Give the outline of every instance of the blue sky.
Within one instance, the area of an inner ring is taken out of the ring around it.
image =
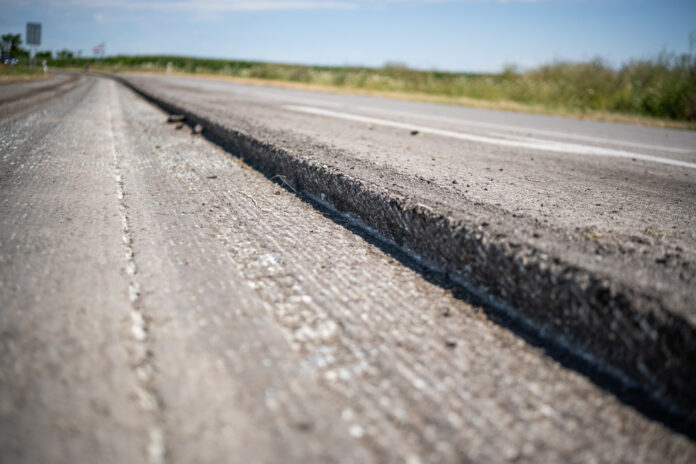
[[[663,49],[679,53],[689,52],[689,33],[696,33],[696,0],[337,0],[55,0],[0,0],[0,32],[24,33],[26,21],[37,21],[43,23],[43,49],[61,49],[82,50],[83,55],[91,54],[91,45],[106,42],[106,54],[171,54],[298,63],[381,66],[386,62],[400,62],[416,68],[458,71],[498,71],[506,64],[516,64],[524,68],[558,59],[583,60],[600,55],[615,65],[631,58],[654,57]]]

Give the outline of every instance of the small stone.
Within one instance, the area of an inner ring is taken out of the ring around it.
[[[342,419],[346,421],[351,421],[353,420],[355,415],[352,409],[348,408],[345,408],[341,413]]]
[[[313,428],[313,424],[311,422],[307,421],[301,421],[296,424],[296,425],[299,430],[304,432],[309,431]]]
[[[169,115],[167,121],[168,123],[181,122],[185,120],[185,116],[183,115],[177,115],[171,114],[173,115]]]
[[[352,437],[357,438],[361,438],[363,437],[365,433],[364,428],[359,425],[355,424],[350,427],[349,432]]]

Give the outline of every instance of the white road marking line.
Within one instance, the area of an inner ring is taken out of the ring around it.
[[[696,154],[696,149],[691,150],[639,143],[629,142],[617,139],[613,140],[604,138],[549,131],[543,130],[520,128],[516,131],[545,136],[573,139],[583,141],[622,146],[643,149],[671,152],[677,154]],[[522,140],[531,140],[532,138],[511,133],[505,134],[497,132],[491,132],[490,135]],[[513,129],[512,126],[506,126],[506,129]]]
[[[621,150],[585,145],[530,138],[523,140],[509,140],[463,133],[404,123],[383,119],[338,112],[312,107],[292,105],[283,107],[289,110],[330,117],[409,130],[463,140],[508,147],[584,155],[589,156],[605,156],[640,160],[688,168],[696,169],[696,163],[692,163],[666,158]]]
[[[696,154],[696,148],[690,149],[675,148],[666,146],[641,143],[630,142],[618,139],[611,139],[600,137],[575,134],[571,133],[516,126],[507,124],[488,123],[469,119],[448,117],[417,113],[409,113],[401,111],[378,109],[379,113],[388,113],[404,117],[414,117],[468,126],[472,126],[533,134],[537,135],[573,139],[583,141],[625,146],[651,150],[665,151],[682,154]],[[375,108],[363,106],[356,106],[355,108],[361,110],[374,112]],[[513,137],[515,133],[505,136]]]

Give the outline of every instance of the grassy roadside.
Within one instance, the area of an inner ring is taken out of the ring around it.
[[[44,74],[42,68],[39,66],[31,67],[23,65],[17,65],[11,66],[0,64],[0,85],[3,84],[33,80],[43,79],[49,77],[51,74]]]
[[[514,111],[566,116],[570,117],[685,129],[696,129],[696,55],[663,55],[653,60],[637,60],[626,63],[619,68],[610,67],[600,60],[581,63],[554,62],[522,73],[512,68],[496,74],[455,73],[413,70],[401,65],[390,65],[380,68],[309,66],[168,56],[117,56],[100,59],[79,59],[53,60],[50,65],[82,68],[87,64],[95,71],[169,73],[235,81],[258,85],[267,85],[333,92],[340,92]]]

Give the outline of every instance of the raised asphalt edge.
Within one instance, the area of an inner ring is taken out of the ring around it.
[[[150,93],[120,76],[110,76],[169,113],[185,115],[188,124],[202,124],[207,138],[269,176],[280,176],[296,189],[322,201],[403,249],[448,274],[454,282],[483,297],[485,301],[532,326],[545,338],[551,338],[610,375],[617,376],[630,388],[639,388],[691,425],[696,424],[696,328],[683,318],[673,313],[659,297],[596,275],[591,271],[548,259],[545,254],[528,245],[518,246],[480,230],[477,225],[453,220],[445,212],[391,193],[387,188],[347,176],[343,173],[297,157],[282,148],[223,125]]]

